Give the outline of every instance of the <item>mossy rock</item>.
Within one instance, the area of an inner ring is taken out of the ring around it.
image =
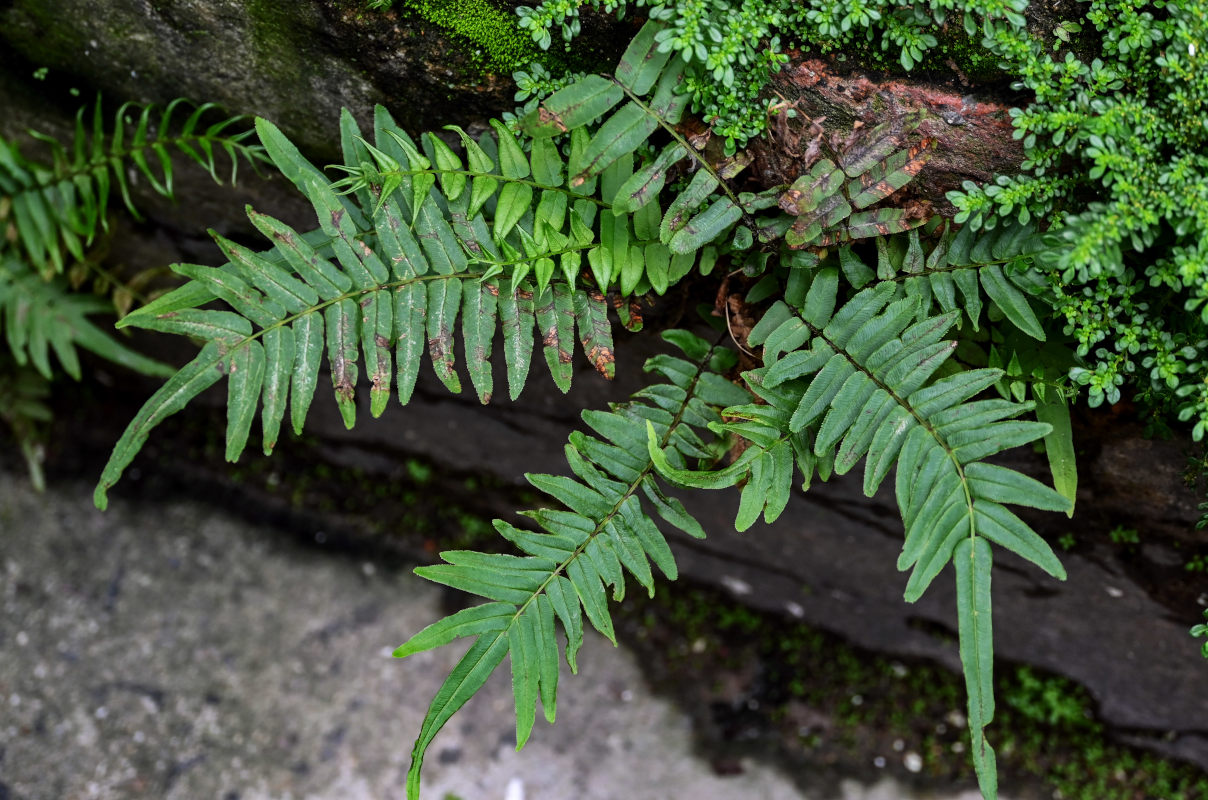
[[[87,94],[97,90],[115,98],[164,103],[178,97],[218,103],[230,112],[269,117],[317,159],[336,155],[339,108],[346,107],[366,123],[375,102],[387,105],[403,125],[417,131],[452,123],[464,125],[506,111],[513,105],[510,67],[531,57],[581,66],[591,61],[590,51],[580,50],[577,58],[540,53],[512,23],[512,7],[485,0],[426,0],[389,11],[372,10],[362,3],[339,0],[304,0],[294,3],[274,3],[263,0],[111,0],[100,15],[89,0],[15,0],[0,10],[0,50],[7,68],[28,74],[42,66]],[[480,37],[478,48],[469,39]]]

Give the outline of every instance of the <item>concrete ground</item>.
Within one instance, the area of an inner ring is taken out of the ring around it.
[[[104,515],[91,508],[91,487],[71,483],[34,495],[23,476],[0,474],[0,800],[73,800],[77,798],[400,799],[411,746],[427,704],[461,650],[453,647],[400,660],[389,657],[394,646],[441,615],[439,589],[403,570],[312,547],[280,531],[251,525],[220,509],[192,503],[133,504],[117,499]],[[632,655],[596,637],[584,645],[577,679],[564,672],[555,728],[540,722],[528,746],[516,753],[509,676],[503,668],[434,742],[425,772],[424,796],[433,800],[713,800],[825,800],[804,794],[771,766],[746,762],[741,774],[720,776],[692,752],[688,716],[647,690]],[[853,780],[840,785],[842,800],[889,800],[919,797],[886,780],[869,787]]]

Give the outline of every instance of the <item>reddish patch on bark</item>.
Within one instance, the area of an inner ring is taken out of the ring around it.
[[[789,52],[794,61],[776,78],[776,86],[785,103],[816,124],[826,117],[828,132],[846,134],[858,123],[872,126],[890,118],[921,114],[920,132],[937,143],[928,165],[910,185],[911,194],[931,201],[939,213],[950,216],[955,211],[945,198],[946,191],[960,188],[962,181],[986,182],[998,173],[1016,173],[1022,158],[1022,143],[1012,138],[1014,131],[1009,113],[1010,105],[985,96],[975,96],[961,85],[945,86],[897,79],[876,81],[863,74],[840,71],[835,64],[819,58],[801,59],[799,53]],[[785,183],[806,172],[816,153],[784,163],[784,156],[795,156],[797,152],[787,152],[781,137],[775,135],[773,143],[755,145],[763,169],[777,174],[764,176]]]

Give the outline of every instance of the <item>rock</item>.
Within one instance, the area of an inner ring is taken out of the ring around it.
[[[329,160],[337,154],[339,110],[348,107],[365,123],[375,103],[385,104],[410,129],[436,128],[447,123],[467,123],[507,107],[511,82],[484,72],[437,27],[397,12],[387,15],[362,11],[357,4],[308,0],[287,3],[181,0],[151,3],[123,0],[105,3],[104,14],[89,0],[18,0],[0,9],[0,43],[32,67],[44,67],[116,98],[163,104],[181,96],[219,104],[231,113],[261,115],[276,122],[307,151]]]
[[[0,647],[0,700],[5,710],[0,732],[0,796],[37,800],[92,796],[138,799],[327,797],[354,800],[400,796],[411,747],[430,699],[460,654],[455,646],[395,661],[391,648],[440,615],[440,589],[415,577],[398,562],[378,561],[371,573],[356,554],[323,553],[288,533],[235,519],[212,507],[189,502],[117,504],[103,515],[91,508],[86,484],[64,484],[36,496],[16,476],[0,471]],[[425,797],[503,798],[507,797],[653,800],[670,796],[820,800],[836,794],[800,788],[773,766],[744,759],[741,774],[721,777],[693,751],[688,715],[647,690],[633,655],[590,633],[580,656],[581,676],[563,675],[557,728],[539,724],[525,750],[516,753],[510,679],[505,666],[441,734],[431,749],[424,774]],[[890,780],[864,774],[843,780],[843,800],[922,797]]]

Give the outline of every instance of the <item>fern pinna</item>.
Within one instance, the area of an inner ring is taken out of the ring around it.
[[[128,172],[141,176],[156,193],[166,197],[173,196],[174,172],[171,155],[174,150],[205,169],[219,183],[217,153],[225,153],[230,161],[230,180],[234,184],[240,160],[254,166],[264,158],[259,148],[246,143],[252,131],[241,126],[241,117],[229,117],[203,124],[216,108],[213,103],[191,107],[187,100],[177,99],[163,107],[127,103],[118,108],[109,127],[99,97],[88,120],[85,107],[77,112],[72,140],[67,146],[46,134],[30,133],[50,150],[50,165],[24,157],[15,143],[0,139],[0,222],[11,215],[16,235],[12,241],[17,255],[45,277],[62,272],[72,259],[81,261],[97,233],[108,226],[107,214],[111,192],[115,186],[127,211],[140,218],[132,197]],[[189,112],[183,122],[177,124],[182,109]]]
[[[829,266],[769,310],[747,341],[763,347],[764,367],[743,374],[747,384],[763,402],[725,409],[724,416],[736,420],[717,427],[752,443],[734,463],[719,471],[702,473],[673,467],[652,437],[648,449],[662,476],[681,486],[719,488],[744,482],[736,526],[745,530],[761,515],[770,523],[785,509],[795,473],[800,472],[808,486],[812,475],[846,474],[864,459],[864,492],[871,497],[896,465],[895,493],[907,534],[897,567],[911,572],[905,591],[906,601],[916,601],[950,560],[956,568],[960,652],[967,683],[974,761],[984,795],[996,795],[995,755],[983,732],[993,717],[991,614],[989,599],[991,553],[987,539],[1018,554],[1055,577],[1064,578],[1064,570],[1048,545],[1004,503],[1064,511],[1071,507],[1069,499],[1030,477],[983,460],[1001,451],[1036,440],[1050,431],[1047,424],[1013,419],[1033,406],[1001,399],[972,399],[1002,377],[998,369],[962,370],[932,381],[954,352],[957,342],[943,338],[961,313],[955,310],[916,321],[918,303],[890,280],[863,290],[837,309],[838,268]]]

